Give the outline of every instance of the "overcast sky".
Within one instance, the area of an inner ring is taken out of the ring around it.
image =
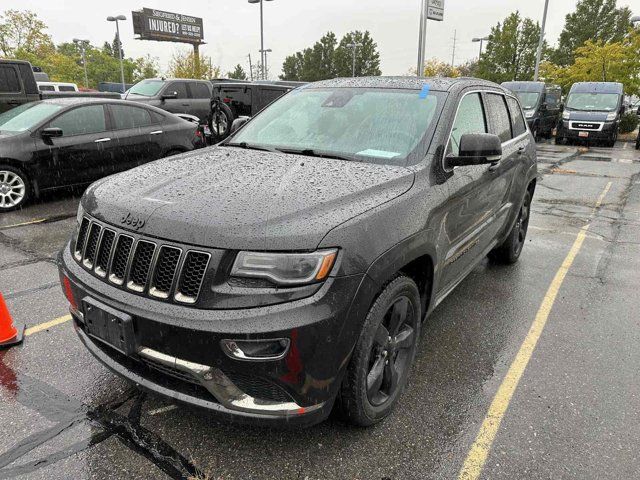
[[[191,49],[188,45],[135,40],[131,23],[131,10],[146,7],[203,17],[206,44],[201,50],[226,72],[240,62],[247,71],[247,54],[259,58],[259,6],[250,4],[245,0],[204,0],[193,2],[179,2],[167,0],[110,0],[106,2],[88,2],[84,0],[45,1],[39,0],[3,0],[0,9],[30,9],[36,11],[48,26],[54,42],[59,43],[76,37],[89,39],[96,46],[113,39],[115,25],[105,20],[108,15],[125,14],[129,20],[121,25],[123,46],[127,56],[136,57],[149,53],[159,59],[161,68],[165,70],[172,53],[177,49]],[[335,32],[339,38],[346,32],[357,29],[370,31],[380,50],[383,75],[403,75],[416,64],[420,0],[275,0],[265,3],[265,46],[273,50],[269,60],[273,77],[279,73],[284,59],[287,55],[311,45],[329,30]],[[478,55],[478,45],[471,42],[471,38],[488,34],[491,27],[512,11],[519,10],[522,15],[541,20],[545,0],[445,0],[445,22],[429,22],[427,36],[427,58],[435,57],[450,62],[453,48],[454,30],[457,34],[455,62],[460,63]],[[576,0],[551,0],[546,37],[553,45],[562,29],[565,15],[574,9]],[[640,15],[640,0],[618,0],[619,5],[629,5]]]

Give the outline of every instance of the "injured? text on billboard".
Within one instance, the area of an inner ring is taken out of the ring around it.
[[[142,11],[136,11],[132,12],[132,16],[134,29],[134,34],[140,35],[141,40],[171,41],[175,42],[196,43],[202,43],[204,38],[203,29],[203,22],[202,18],[195,17],[176,13],[167,12],[155,9],[143,8]]]
[[[428,0],[427,9],[427,18],[431,20],[439,21],[443,21],[444,17],[444,6],[445,0]]]

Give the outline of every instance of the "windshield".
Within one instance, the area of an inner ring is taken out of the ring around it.
[[[133,94],[143,96],[151,97],[157,95],[165,83],[161,80],[146,80],[136,84],[129,90],[129,94]]]
[[[64,107],[59,105],[46,103],[27,103],[0,114],[0,131],[5,132],[19,133],[31,129],[50,116]]]
[[[275,149],[320,152],[370,163],[405,165],[410,161],[409,157],[418,150],[422,140],[431,138],[442,93],[432,92],[426,96],[415,90],[367,89],[360,88],[298,89],[280,99],[253,120],[231,140],[231,144],[244,144]]]
[[[571,93],[567,100],[567,108],[575,110],[592,111],[606,111],[608,112],[617,110],[618,106],[619,96],[618,94],[588,93]]]
[[[536,92],[525,92],[519,91],[521,92],[514,92],[519,99],[521,103],[524,110],[529,110],[534,109],[537,105],[540,97],[540,93]]]

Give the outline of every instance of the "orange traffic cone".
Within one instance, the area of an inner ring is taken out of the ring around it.
[[[18,329],[13,325],[13,321],[1,293],[0,294],[0,349],[9,347],[21,343],[23,339],[23,329]]]

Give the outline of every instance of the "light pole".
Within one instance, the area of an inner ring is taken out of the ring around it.
[[[356,62],[356,54],[357,48],[359,48],[363,46],[363,45],[364,44],[352,42],[354,43],[347,44],[346,47],[352,49],[352,77],[356,76],[355,72]]]
[[[537,51],[535,68],[534,79],[537,82],[539,78],[539,69],[541,60],[542,50],[544,43],[544,39],[546,23],[549,3],[549,0],[545,0],[545,4],[542,23],[541,28],[540,37]]]
[[[120,62],[121,75],[121,79],[123,94],[126,90],[125,83],[123,62],[122,53],[122,45],[120,37],[118,21],[126,21],[126,16],[122,15],[112,16],[107,17],[107,21],[114,22],[116,23],[116,34],[118,50],[118,54]]]
[[[85,40],[74,38],[72,42],[77,43],[81,51],[82,60],[84,71],[85,88],[89,88],[88,79],[87,69],[86,56],[86,45],[90,44],[89,40]]]
[[[260,26],[261,46],[260,50],[262,55],[261,61],[262,73],[262,79],[265,80],[266,78],[266,71],[265,67],[266,53],[264,47],[264,27],[263,4],[264,1],[274,1],[272,0],[248,0],[248,3],[253,4],[260,4]]]
[[[267,80],[266,76],[268,72],[267,61],[267,55],[268,53],[272,53],[272,49],[266,49],[261,51],[263,59],[263,80]]]
[[[488,35],[487,37],[477,38],[477,37],[472,39],[472,42],[476,43],[479,42],[480,44],[480,51],[478,59],[480,60],[482,54],[483,48],[483,44],[484,42],[489,40],[489,39]]]
[[[417,76],[420,77],[424,75],[424,60],[426,41],[427,13],[427,0],[421,0],[421,9],[418,46]]]

